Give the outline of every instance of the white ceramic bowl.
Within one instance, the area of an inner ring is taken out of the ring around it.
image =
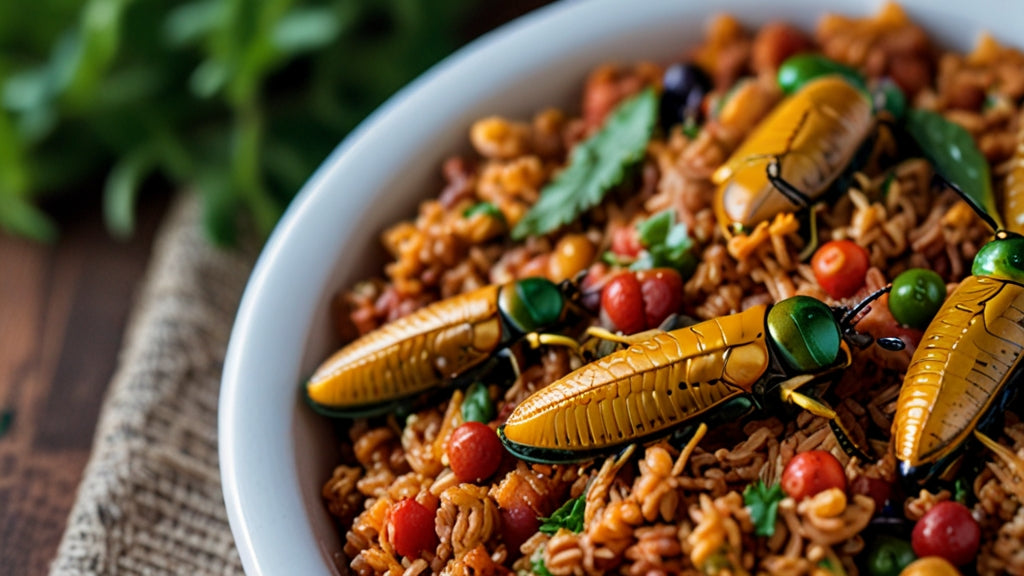
[[[251,575],[338,573],[331,558],[340,551],[342,539],[322,504],[320,489],[335,464],[337,449],[328,422],[301,403],[297,385],[334,347],[328,320],[329,301],[335,292],[379,270],[382,256],[377,237],[386,225],[415,214],[418,200],[436,194],[440,162],[451,153],[466,149],[468,128],[474,119],[492,114],[523,118],[548,105],[574,106],[587,72],[603,61],[669,60],[701,39],[703,26],[714,12],[730,12],[751,27],[779,18],[811,29],[825,10],[853,15],[873,14],[882,0],[721,0],[592,0],[565,2],[532,13],[467,46],[397,94],[340,144],[304,187],[269,240],[249,281],[232,334],[222,381],[219,429],[222,482],[231,526],[245,569]],[[1005,42],[1016,42],[1024,23],[1024,1],[972,0],[968,2],[904,0],[903,6],[940,44],[969,50],[983,29]]]

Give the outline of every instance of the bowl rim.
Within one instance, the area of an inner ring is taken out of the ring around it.
[[[280,326],[279,298],[287,293],[291,299],[314,298],[327,278],[327,270],[296,284],[293,279],[302,266],[295,258],[299,249],[315,241],[316,230],[324,229],[323,201],[343,174],[357,169],[365,150],[381,146],[381,135],[417,117],[419,100],[443,97],[444,88],[466,79],[466,70],[485,71],[506,52],[524,51],[523,65],[536,65],[543,56],[532,50],[543,36],[546,52],[584,43],[578,22],[639,21],[635,3],[618,0],[564,0],[535,10],[483,35],[453,53],[399,91],[355,128],[327,157],[294,198],[259,255],[240,302],[224,362],[218,411],[218,451],[223,495],[233,536],[246,574],[277,573],[287,566],[289,572],[304,572],[316,569],[333,570],[328,551],[307,526],[294,535],[301,547],[282,551],[261,550],[252,524],[257,520],[243,504],[252,494],[267,490],[269,480],[243,474],[248,459],[260,457],[260,447],[245,443],[256,416],[242,412],[248,381],[254,374],[247,363],[274,348],[274,336],[266,333]],[[1024,3],[999,0],[973,0],[969,7],[934,5],[927,0],[903,0],[900,4],[930,35],[935,22],[968,22],[993,32],[1001,41],[1020,44],[1011,34],[1024,22]],[[717,12],[753,10],[763,3],[759,0],[731,0],[710,5],[694,0],[651,0],[643,5],[649,14],[693,12],[706,18]],[[855,14],[872,13],[885,3],[881,0],[830,0],[826,6],[814,0],[789,0],[780,11],[788,16],[802,7],[817,17],[829,10]],[[367,210],[368,193],[337,201],[357,213]],[[934,36],[941,44],[956,35],[964,43],[971,32],[949,28]],[[269,454],[288,450],[286,438],[264,447]],[[288,522],[290,518],[281,515],[258,519],[260,523]],[[288,326],[309,325],[309,317],[290,318]],[[312,219],[321,223],[311,228],[304,225]],[[294,494],[281,497],[294,505]]]

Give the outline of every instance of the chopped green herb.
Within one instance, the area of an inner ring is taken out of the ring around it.
[[[954,485],[954,500],[966,506],[970,497],[970,491],[967,482],[962,478],[957,478]]]
[[[551,572],[546,567],[543,557],[543,549],[542,548],[537,551],[531,560],[532,562],[531,572],[539,576],[553,576]]]
[[[480,382],[474,382],[467,390],[461,409],[462,417],[465,422],[476,422],[487,423],[494,419],[496,415],[496,410],[494,404],[491,399],[487,386]]]
[[[557,175],[553,181],[544,188],[538,201],[512,230],[512,237],[516,239],[545,234],[573,221],[584,212],[600,203],[608,191],[622,183],[629,169],[642,159],[657,120],[658,99],[653,89],[649,88],[619,105],[609,116],[600,130],[573,149],[567,168]]]
[[[676,269],[685,277],[691,275],[697,263],[693,250],[694,244],[684,223],[675,223],[674,211],[668,209],[657,214],[640,223],[637,227],[641,244],[646,248],[630,267],[634,270],[641,270],[659,267],[670,267]]]
[[[751,518],[755,526],[755,535],[768,537],[774,534],[778,504],[786,496],[780,484],[776,483],[769,488],[759,479],[756,483],[747,486],[743,493],[745,506],[750,510]]]
[[[895,170],[890,170],[887,174],[880,187],[882,199],[884,200],[887,198],[890,191],[890,188],[896,177]]]
[[[538,531],[547,534],[553,534],[561,528],[565,528],[575,533],[581,532],[584,526],[585,498],[585,494],[582,494],[578,497],[570,500],[563,505],[558,509],[549,517],[543,519]]]
[[[1003,228],[1002,223],[995,200],[992,188],[988,161],[978,148],[971,134],[962,127],[938,113],[921,109],[912,109],[907,113],[906,129],[941,178],[960,193],[969,204],[996,230]]]
[[[697,139],[701,129],[700,125],[691,119],[688,119],[682,126],[681,130],[684,135],[691,140]]]
[[[818,562],[818,567],[828,572],[837,576],[846,576],[846,572],[842,565],[834,563],[831,558],[825,558]]]
[[[601,260],[605,263],[614,266],[624,267],[629,266],[635,261],[635,258],[616,254],[614,251],[608,250],[601,255]]]
[[[14,417],[14,411],[10,409],[3,409],[0,413],[0,439],[10,430]]]
[[[723,573],[733,573],[734,568],[727,554],[723,551],[719,550],[708,557],[700,568],[704,574],[715,575]]]
[[[488,202],[480,202],[470,207],[463,212],[463,217],[469,219],[479,214],[488,216],[505,221],[504,215],[498,207],[492,203]]]

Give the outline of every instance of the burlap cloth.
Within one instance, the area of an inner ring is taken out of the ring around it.
[[[258,251],[258,242],[250,239],[231,251],[213,247],[203,238],[196,195],[186,193],[176,200],[158,235],[142,292],[134,307],[119,364],[103,406],[90,458],[56,558],[51,566],[52,574],[239,574],[243,572],[227,521],[218,468],[217,413],[220,376],[228,339],[240,297]]]

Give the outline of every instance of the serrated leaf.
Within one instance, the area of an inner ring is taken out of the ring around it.
[[[584,212],[600,203],[608,191],[622,182],[628,170],[642,159],[657,119],[658,99],[653,88],[649,88],[620,104],[609,116],[600,130],[573,149],[568,166],[549,184],[543,189],[539,200],[513,229],[512,237],[516,239],[545,234],[573,221]]]
[[[1002,229],[1003,225],[993,193],[988,161],[978,148],[972,136],[964,128],[935,112],[915,108],[908,111],[905,125],[908,132],[942,179],[961,194],[980,216],[996,230]]]
[[[759,479],[756,483],[748,485],[743,494],[744,504],[750,511],[751,519],[755,527],[755,535],[769,537],[774,534],[778,504],[786,496],[780,484],[776,483],[770,487],[765,486],[764,482]]]
[[[553,576],[551,572],[546,567],[543,555],[543,548],[539,548],[531,560],[531,573],[537,576]]]

